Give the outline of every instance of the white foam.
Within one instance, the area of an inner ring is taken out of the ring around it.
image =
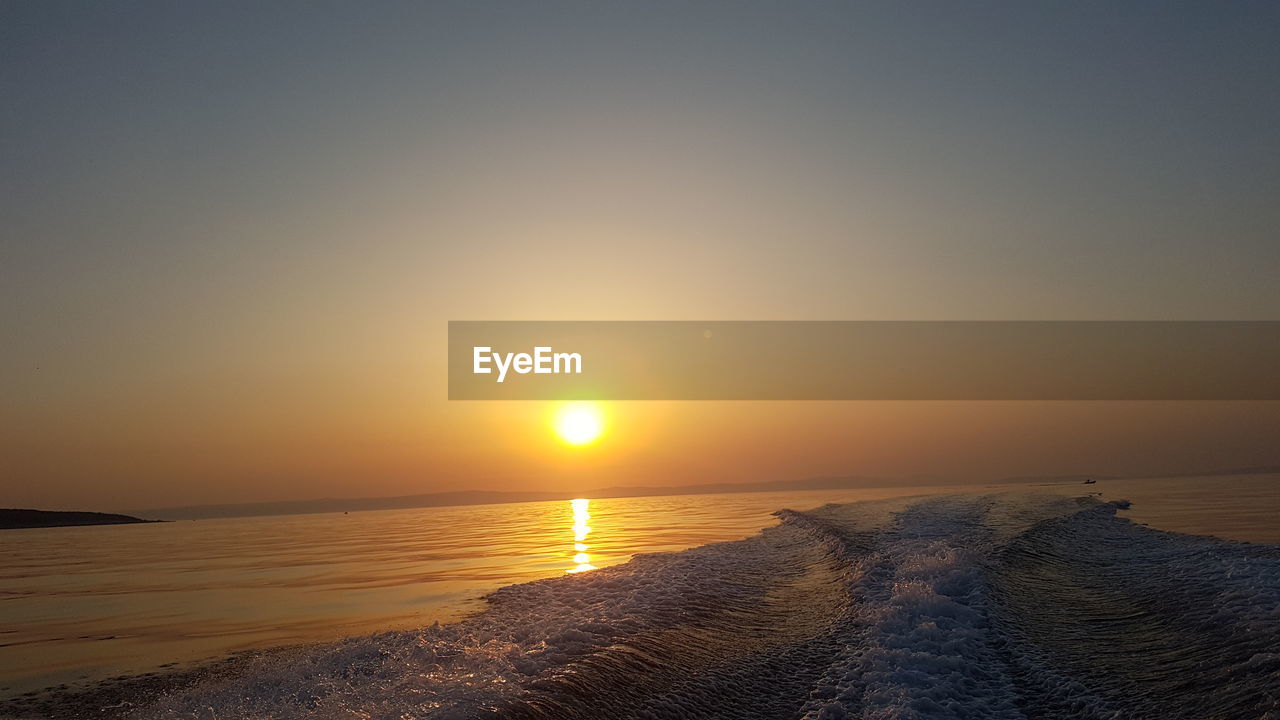
[[[1232,718],[1248,706],[1253,716],[1280,720],[1280,653],[1280,550],[1170,534],[1133,526],[1098,501],[967,496],[859,506],[832,506],[808,513],[782,513],[783,525],[747,540],[636,558],[626,565],[500,589],[491,596],[489,610],[457,624],[364,637],[246,664],[238,678],[209,680],[138,711],[138,718],[465,718],[517,703],[560,708],[537,717],[773,717],[781,702],[808,720],[903,720],[921,718],[1144,717],[1173,702],[1196,706],[1199,718]],[[1114,658],[1158,656],[1178,672],[1193,668],[1206,682],[1133,663],[1107,665]],[[805,679],[793,699],[768,694],[771,671]],[[775,619],[796,619],[784,645],[768,646]],[[726,651],[724,658],[706,648],[709,631]],[[644,654],[620,652],[649,637]],[[686,665],[699,674],[676,681]],[[597,684],[564,682],[577,674]]]

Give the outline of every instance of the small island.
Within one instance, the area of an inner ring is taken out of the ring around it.
[[[128,515],[90,512],[46,511],[27,509],[0,509],[0,529],[21,529],[55,527],[163,522],[142,519]]]

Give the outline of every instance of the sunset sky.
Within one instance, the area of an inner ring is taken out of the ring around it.
[[[447,320],[626,319],[1280,319],[1280,3],[793,3],[761,2],[137,3],[0,3],[0,414],[0,507],[113,510],[200,503],[405,494],[458,489],[557,489],[786,479],[845,474],[979,478],[1035,474],[1179,472],[1280,462],[1280,403],[607,403],[607,434],[586,448],[556,441],[543,403],[447,402],[445,364]]]

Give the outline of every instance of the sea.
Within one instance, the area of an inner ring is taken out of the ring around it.
[[[601,499],[565,497],[562,501],[4,531],[0,544],[0,699],[79,690],[112,678],[178,672],[244,653],[244,672],[196,683],[144,704],[121,696],[109,708],[120,717],[422,717],[792,717],[830,720],[848,717],[1280,717],[1280,475],[1258,474],[980,486],[937,486]],[[245,651],[296,647],[286,661]]]

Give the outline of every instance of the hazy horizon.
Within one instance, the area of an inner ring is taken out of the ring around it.
[[[800,492],[847,489],[970,487],[1029,484],[1074,485],[1086,480],[1131,480],[1268,475],[1280,473],[1280,466],[1203,468],[1180,472],[1123,475],[1098,472],[1073,474],[990,477],[958,476],[872,476],[851,474],[749,481],[724,480],[710,483],[593,486],[556,489],[522,489],[500,490],[483,487],[472,487],[434,490],[422,493],[391,495],[304,496],[268,501],[250,501],[226,503],[201,503],[170,506],[123,506],[110,509],[79,507],[52,507],[39,510],[81,512],[116,512],[154,520],[261,516],[440,507],[568,500],[577,497],[600,499],[632,498],[729,493]],[[442,497],[445,502],[421,502]],[[165,512],[177,512],[170,518]]]

